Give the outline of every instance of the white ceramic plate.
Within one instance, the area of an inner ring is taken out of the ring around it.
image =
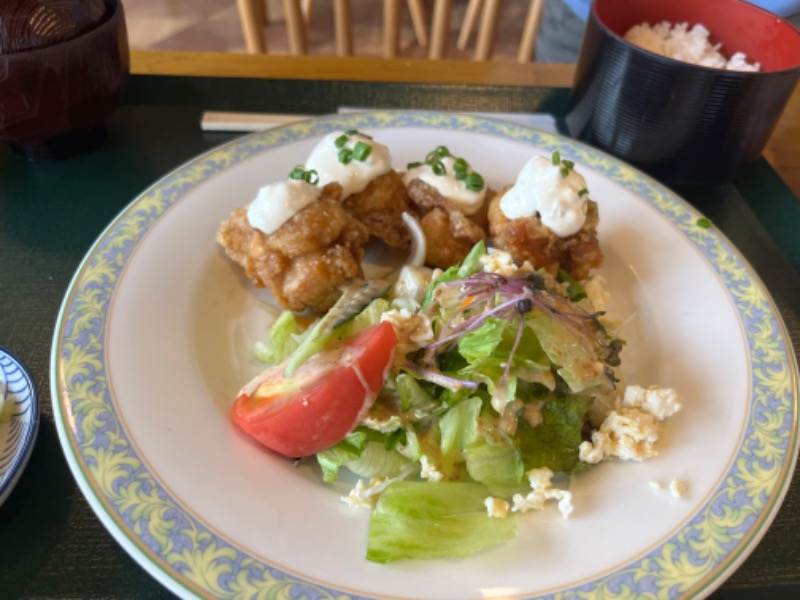
[[[32,377],[23,364],[13,354],[0,347],[0,407],[5,406],[4,413],[8,419],[0,419],[0,506],[6,500],[22,474],[34,445],[38,430],[39,420],[39,411],[38,398]]]
[[[761,282],[730,243],[715,230],[697,226],[698,212],[648,177],[606,155],[565,138],[498,121],[455,114],[390,112],[329,117],[284,127],[240,139],[193,160],[153,186],[120,214],[98,240],[77,272],[62,306],[52,352],[52,395],[59,434],[72,471],[97,515],[127,551],[161,582],[180,596],[357,598],[511,598],[571,594],[703,596],[720,584],[752,550],[773,518],[787,488],[797,450],[797,368],[781,319]],[[236,391],[259,368],[248,358],[253,341],[263,338],[273,313],[214,243],[216,228],[234,207],[250,202],[259,186],[284,178],[328,131],[349,128],[365,131],[389,147],[399,169],[441,143],[468,159],[495,189],[512,180],[534,152],[549,156],[554,150],[576,162],[601,210],[600,236],[606,259],[604,272],[614,296],[613,313],[630,318],[623,333],[629,342],[623,356],[626,381],[676,387],[685,399],[685,409],[667,422],[658,457],[641,463],[608,463],[578,476],[571,484],[575,513],[565,521],[554,507],[525,515],[515,541],[467,559],[371,564],[364,559],[369,514],[339,501],[347,485],[325,486],[312,466],[297,467],[266,452],[232,428],[227,415]],[[683,481],[689,490],[681,499],[649,483]]]

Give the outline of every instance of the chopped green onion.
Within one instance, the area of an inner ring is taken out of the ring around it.
[[[349,136],[358,135],[359,133],[360,132],[356,129],[349,129],[345,131],[345,135]]]
[[[564,177],[566,178],[569,174],[569,169],[565,167],[562,167],[560,170],[560,174]]]
[[[450,152],[448,148],[445,146],[438,146],[435,150],[436,155],[441,158],[445,157],[450,156]]]
[[[365,161],[370,155],[372,151],[372,146],[361,141],[358,141],[355,146],[353,150],[353,158],[359,161]]]
[[[347,135],[342,135],[338,137],[337,137],[335,141],[334,142],[335,147],[340,149],[344,147],[347,143],[348,139]]]
[[[589,194],[589,192],[587,188],[583,188],[578,192],[578,196],[581,197]]]
[[[454,177],[456,180],[461,181],[465,180],[467,178],[468,174],[466,170],[455,170]]]
[[[438,160],[438,156],[435,151],[431,151],[426,155],[425,160],[426,163],[432,163],[437,161]]]
[[[698,218],[696,222],[696,225],[701,228],[706,229],[710,229],[712,226],[712,222],[707,218]]]
[[[560,165],[561,161],[560,153],[558,151],[554,151],[552,155],[552,164],[556,166]]]
[[[338,158],[341,163],[346,165],[352,161],[353,155],[353,151],[347,148],[342,148],[338,154]]]
[[[289,179],[296,180],[304,180],[305,178],[306,169],[302,166],[298,165],[292,169],[289,175]]]
[[[292,169],[289,175],[289,179],[294,180],[302,180],[312,185],[316,185],[320,179],[316,170],[307,170],[303,165],[298,165]]]
[[[563,166],[570,170],[574,169],[575,163],[572,161],[565,159],[561,161],[562,166]]]
[[[454,164],[453,166],[455,170],[467,170],[469,167],[469,165],[465,159],[461,158],[457,158],[454,160]]]
[[[414,162],[411,162],[407,164],[407,170],[410,170],[421,166],[425,163],[418,161]]]
[[[465,182],[465,186],[471,191],[479,192],[483,189],[485,184],[482,176],[475,172],[472,172],[466,177]]]
[[[436,174],[440,176],[445,175],[446,169],[444,165],[441,161],[437,160],[431,164],[432,171]]]

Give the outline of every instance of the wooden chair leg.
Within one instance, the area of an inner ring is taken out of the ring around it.
[[[353,52],[352,17],[351,4],[350,0],[334,0],[334,12],[335,28],[336,50],[338,56],[352,56]]]
[[[286,21],[290,52],[294,55],[303,55],[307,54],[307,43],[302,13],[299,0],[284,0],[284,14]]]
[[[263,0],[237,0],[237,5],[242,25],[244,38],[247,49],[250,54],[261,54],[266,52],[266,45],[263,28],[263,13],[260,12],[257,5],[263,2]]]
[[[543,14],[544,0],[531,0],[528,11],[525,24],[523,31],[523,35],[518,52],[517,62],[522,63],[526,63],[531,61],[534,55],[535,43],[537,35],[541,22]]]
[[[446,51],[452,5],[452,0],[435,0],[431,32],[431,40],[429,50],[429,58],[435,60],[444,58]]]
[[[301,10],[305,26],[308,27],[310,23],[311,15],[313,8],[313,0],[300,0]]]
[[[460,32],[457,41],[457,48],[460,50],[464,50],[467,46],[482,6],[482,0],[469,0],[465,13]]]
[[[253,5],[255,9],[256,18],[257,22],[263,25],[268,24],[268,0],[253,0]]]
[[[408,0],[408,5],[411,16],[412,23],[416,39],[420,46],[425,47],[428,45],[428,36],[426,24],[426,16],[425,7],[422,0]]]
[[[489,59],[493,50],[494,40],[500,5],[500,0],[486,0],[482,13],[480,26],[474,55],[474,59],[478,61],[485,61]]]
[[[399,48],[400,10],[400,0],[384,0],[383,5],[383,56],[386,58],[393,58],[397,57]]]

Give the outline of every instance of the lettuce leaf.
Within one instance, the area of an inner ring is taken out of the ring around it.
[[[554,364],[558,366],[557,372],[567,384],[572,392],[577,393],[589,388],[608,384],[608,380],[605,370],[605,365],[599,360],[594,348],[590,347],[592,339],[570,331],[551,316],[541,311],[535,311],[527,317],[527,322],[535,333],[545,353]]]
[[[256,342],[253,349],[253,355],[256,360],[271,365],[279,364],[288,358],[298,347],[303,334],[303,330],[292,311],[283,311],[269,329],[269,343]]]
[[[393,450],[387,450],[384,443],[379,441],[368,441],[360,455],[356,458],[347,462],[344,466],[349,470],[360,477],[369,479],[380,477],[395,477],[401,474],[404,467],[410,464],[409,460]]]
[[[464,460],[464,454],[468,446],[474,442],[477,436],[477,429],[478,419],[483,403],[479,397],[472,397],[461,401],[452,407],[440,419],[439,426],[441,433],[441,465],[443,474],[449,479],[460,479],[458,467]]]
[[[465,455],[467,471],[472,479],[487,486],[494,495],[505,497],[509,497],[517,492],[522,492],[525,488],[530,489],[526,481],[523,485],[524,467],[518,451],[512,445],[499,443],[491,444],[479,436],[474,443],[469,446]]]
[[[374,562],[385,563],[401,559],[418,559],[463,557],[508,541],[516,535],[517,521],[514,515],[503,518],[493,518],[488,516],[483,500],[490,494],[482,484],[467,482],[422,482],[398,481],[389,486],[381,495],[371,519],[368,538],[367,559]]]
[[[542,423],[533,428],[524,418],[519,421],[517,433],[522,457],[526,471],[534,468],[547,467],[554,472],[575,473],[585,468],[586,464],[578,461],[578,447],[582,440],[582,432],[588,409],[592,402],[592,398],[587,396],[570,396],[562,398],[550,398],[542,404]]]
[[[358,459],[361,455],[368,441],[366,432],[360,429],[356,429],[335,445],[315,454],[323,473],[324,482],[331,483],[337,480],[339,468],[345,466],[349,463]]]

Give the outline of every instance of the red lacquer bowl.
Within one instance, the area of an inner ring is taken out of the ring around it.
[[[16,151],[30,158],[62,158],[93,148],[103,140],[105,120],[119,104],[124,83],[129,71],[129,51],[124,13],[120,0],[105,0],[108,8],[106,19],[74,38],[45,47],[10,53],[0,54],[0,139],[11,143]]]
[[[800,31],[789,22],[765,10],[740,0],[595,0],[581,50],[566,123],[572,135],[615,155],[671,185],[682,186],[717,184],[733,179],[741,167],[759,157],[800,76]],[[728,71],[685,63],[649,52],[622,39],[631,26],[646,22],[652,25],[663,21],[704,25],[711,33],[711,43],[722,43],[722,52],[729,56],[737,51],[746,53],[748,61],[761,63],[761,72]]]

